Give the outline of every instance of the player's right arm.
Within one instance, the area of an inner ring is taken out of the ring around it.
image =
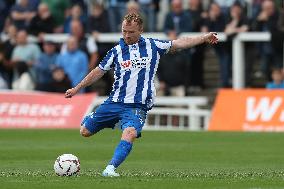
[[[104,75],[105,71],[98,67],[97,67],[91,71],[76,87],[69,89],[65,92],[65,98],[70,98],[79,92],[81,89],[86,87],[90,85],[94,82],[98,80]]]

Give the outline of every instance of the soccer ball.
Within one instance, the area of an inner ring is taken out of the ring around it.
[[[59,176],[71,176],[75,174],[79,173],[80,169],[80,162],[78,158],[74,155],[70,154],[62,154],[64,155],[60,155],[56,160],[54,164],[54,169],[55,173]]]

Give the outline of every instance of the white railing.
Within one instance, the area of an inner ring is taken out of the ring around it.
[[[156,100],[155,105],[148,113],[146,123],[143,129],[148,130],[187,130],[196,131],[205,129],[206,131],[209,122],[211,111],[207,109],[204,109],[204,106],[208,106],[208,101],[207,97],[157,97]],[[102,103],[107,97],[98,97],[94,99],[91,110],[93,109]]]
[[[233,57],[233,74],[232,72],[233,78],[233,89],[241,89],[245,87],[245,70],[244,72],[245,64],[244,57],[245,53],[244,48],[244,42],[257,42],[255,41],[261,42],[270,41],[271,37],[270,32],[244,32],[246,33],[241,33],[236,36],[233,40],[233,47],[232,51]],[[101,42],[112,43],[116,43],[122,35],[119,33],[103,33],[98,36],[97,42]],[[48,34],[43,37],[48,40],[52,40],[59,43],[64,42],[68,39],[68,34]],[[144,33],[143,36],[161,39],[167,39],[167,36],[163,33]],[[223,33],[218,33],[219,38],[220,42],[224,42],[227,40],[227,36]],[[200,33],[184,33],[180,36],[193,36],[200,35]],[[38,41],[35,37],[30,36],[29,39],[31,41]],[[1,38],[5,40],[6,35],[2,35]],[[284,58],[283,60],[283,66],[284,64]]]

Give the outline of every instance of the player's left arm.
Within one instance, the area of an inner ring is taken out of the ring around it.
[[[181,37],[177,39],[172,41],[172,46],[170,50],[172,52],[176,51],[177,50],[190,48],[197,45],[205,43],[213,44],[217,44],[218,43],[218,39],[217,34],[218,33],[212,32],[198,36],[194,37],[185,36],[187,37]]]

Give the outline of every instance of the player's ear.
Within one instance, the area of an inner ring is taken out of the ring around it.
[[[143,26],[144,25],[140,26],[140,32],[142,33],[144,30]]]

